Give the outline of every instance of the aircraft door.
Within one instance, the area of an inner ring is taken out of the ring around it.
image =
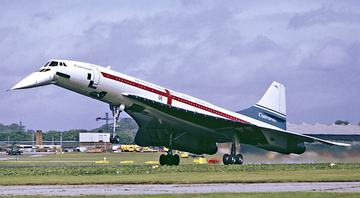
[[[94,66],[91,66],[93,71],[92,79],[91,80],[93,81],[93,85],[98,85],[99,83],[100,78],[100,74],[98,68]]]

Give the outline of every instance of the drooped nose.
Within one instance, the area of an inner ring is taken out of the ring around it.
[[[40,72],[38,71],[31,74],[22,80],[9,90],[24,89],[42,86],[46,85],[51,84],[54,78],[54,72],[50,71],[44,72]]]

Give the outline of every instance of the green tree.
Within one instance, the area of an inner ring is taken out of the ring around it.
[[[337,120],[335,123],[335,125],[347,125],[350,123],[347,121]]]
[[[60,132],[51,130],[52,131],[49,131],[45,133],[43,133],[43,141],[52,141],[52,140],[56,141],[60,141]]]
[[[129,118],[125,118],[121,120],[120,119],[118,130],[116,130],[120,132],[123,131],[127,133],[132,135],[132,137],[136,137],[135,136],[138,130],[138,126],[136,122],[133,119]]]
[[[9,132],[12,131],[8,128],[9,127],[2,124],[0,124],[0,132]]]
[[[63,132],[63,141],[79,141],[79,133],[87,132],[87,130],[81,129],[79,130],[72,130]]]
[[[34,134],[34,140],[36,136],[36,132],[33,130],[30,129],[25,132],[27,133],[32,137]]]
[[[18,124],[14,123],[8,126],[8,128],[12,130],[20,130],[20,126]]]
[[[118,143],[123,144],[129,144],[133,143],[134,139],[135,138],[131,135],[127,133],[122,131],[123,132],[118,132],[117,134],[120,138],[120,142]]]
[[[32,139],[32,135],[31,137],[28,133],[21,131],[23,130],[14,130],[16,131],[12,131],[10,134],[10,140],[13,141],[31,141]]]
[[[10,136],[10,133],[6,133],[2,132],[0,134],[0,141],[8,141],[8,136]]]

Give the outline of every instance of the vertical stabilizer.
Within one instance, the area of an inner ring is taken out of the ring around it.
[[[256,105],[262,107],[263,107],[281,114],[284,115],[286,115],[286,110],[285,91],[285,87],[284,85],[274,81],[262,98]]]
[[[274,81],[266,92],[258,103],[251,107],[242,111],[237,112],[244,115],[245,115],[263,122],[273,125],[282,129],[286,130],[286,111],[285,90],[285,86],[282,84]]]

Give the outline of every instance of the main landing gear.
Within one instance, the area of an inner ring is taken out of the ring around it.
[[[223,157],[223,161],[224,165],[235,164],[243,164],[243,156],[240,154],[236,154],[236,140],[237,138],[235,133],[234,133],[232,141],[231,152],[231,154],[224,154]]]
[[[176,155],[170,154],[168,153],[167,155],[163,154],[161,155],[159,159],[160,165],[164,166],[165,165],[172,166],[170,165],[175,165],[175,166],[179,165],[180,161],[180,159],[179,155],[175,154]]]
[[[116,144],[120,142],[120,138],[117,134],[116,136],[116,129],[119,117],[121,112],[125,109],[125,105],[121,104],[122,105],[116,105],[118,106],[112,105],[110,105],[110,108],[112,112],[114,120],[113,123],[113,134],[111,138],[110,136],[110,141],[111,143],[115,143]]]
[[[173,138],[173,134],[174,133],[170,132],[169,139],[169,149],[167,153],[167,155],[163,154],[159,157],[159,159],[160,165],[164,166],[165,165],[172,166],[170,165],[175,165],[175,166],[179,165],[180,161],[180,159],[179,155],[175,154],[175,156],[172,151],[172,144],[174,140]],[[176,138],[178,138],[183,135],[181,135]]]

